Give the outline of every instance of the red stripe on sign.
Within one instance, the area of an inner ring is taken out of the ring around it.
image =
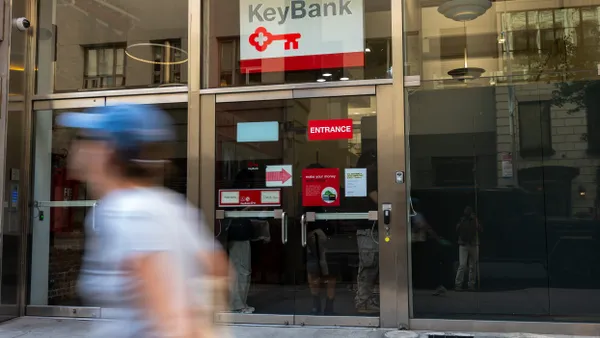
[[[274,72],[292,71],[322,69],[359,67],[364,67],[364,52],[354,52],[352,53],[346,53],[300,56],[273,58],[242,60],[240,62],[240,69],[242,73],[251,73]]]

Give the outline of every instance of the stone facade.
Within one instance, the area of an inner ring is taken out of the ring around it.
[[[600,159],[588,154],[587,131],[587,117],[584,109],[578,112],[568,112],[573,106],[566,105],[562,107],[551,105],[550,112],[551,138],[553,151],[544,156],[532,157],[523,157],[520,153],[520,133],[518,103],[530,101],[547,101],[551,99],[552,93],[556,88],[555,84],[536,83],[532,84],[514,86],[514,95],[517,101],[513,123],[515,134],[511,135],[509,108],[509,89],[505,86],[497,86],[496,91],[496,100],[497,114],[496,118],[497,132],[497,142],[498,182],[499,186],[516,185],[519,171],[527,168],[556,166],[576,168],[579,173],[571,182],[570,196],[571,200],[571,216],[594,215],[597,191],[596,173],[600,164]],[[513,151],[512,141],[514,142],[516,153],[512,157],[514,177],[503,177],[502,169],[503,155]]]

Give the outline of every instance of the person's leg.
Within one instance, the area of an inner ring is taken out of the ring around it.
[[[476,286],[477,278],[476,274],[478,267],[478,246],[474,245],[470,245],[469,247],[468,245],[469,267],[469,273],[468,286],[470,290],[476,290]]]
[[[444,285],[445,268],[446,260],[444,249],[439,243],[432,241],[430,244],[432,248],[431,250],[434,256],[434,260],[431,266],[434,270],[433,278],[437,286],[433,294],[434,296],[438,296],[445,295],[447,291]]]
[[[357,291],[355,299],[355,303],[356,307],[359,312],[375,312],[380,311],[370,301],[372,296],[373,270],[376,259],[376,254],[375,245],[368,230],[357,230],[357,239],[359,259],[359,265],[357,279]]]
[[[230,305],[232,311],[247,311],[249,308],[246,303],[250,285],[251,266],[250,253],[250,241],[232,241],[228,243],[231,263],[234,268],[236,273],[235,280],[232,287],[231,294]]]
[[[321,270],[318,251],[319,251],[316,232],[312,231],[307,234],[307,268],[309,285],[313,303],[311,311],[312,314],[320,314],[321,310],[321,301],[320,297],[321,285]]]
[[[468,258],[468,254],[469,252],[466,246],[460,244],[459,249],[459,264],[456,275],[455,280],[455,290],[459,290],[463,288],[464,279],[464,275],[467,263]]]

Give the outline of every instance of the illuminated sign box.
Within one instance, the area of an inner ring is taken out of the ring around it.
[[[246,122],[237,124],[237,142],[277,142],[279,139],[279,123],[276,121],[272,121],[268,122]]]

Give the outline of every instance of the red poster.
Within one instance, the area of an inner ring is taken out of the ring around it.
[[[242,206],[247,207],[276,207],[281,205],[281,193],[280,189],[219,189],[219,208],[228,207],[238,207]]]
[[[339,168],[320,168],[318,169],[304,169],[302,172],[302,198],[303,206],[340,206],[340,183]]]
[[[307,130],[308,140],[312,141],[319,140],[328,140],[349,139],[353,138],[353,119],[334,119],[332,120],[309,120]]]

